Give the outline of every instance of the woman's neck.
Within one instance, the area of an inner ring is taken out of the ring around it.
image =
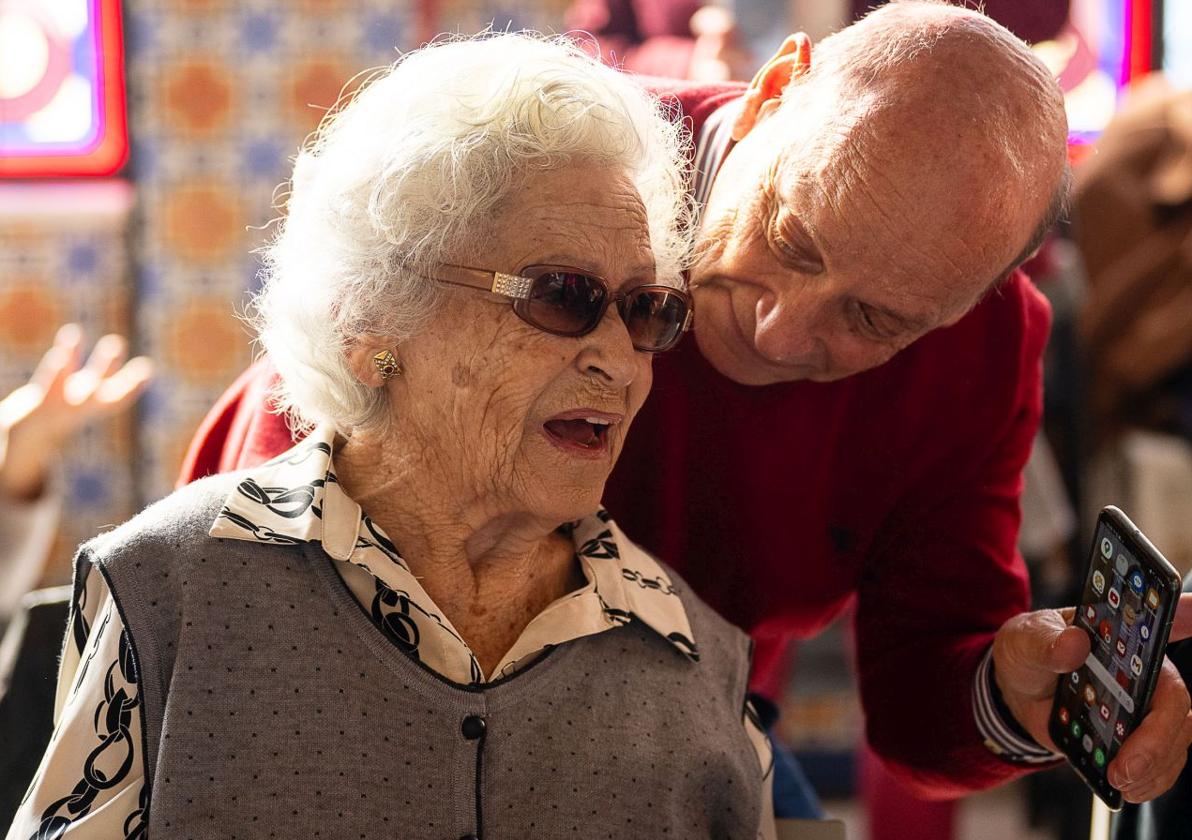
[[[499,502],[485,497],[424,448],[404,447],[401,453],[365,435],[355,435],[339,445],[334,458],[336,477],[345,491],[389,537],[437,608],[443,612],[476,655],[485,674],[490,674],[530,621],[555,600],[582,585],[583,578],[570,539],[557,533],[558,523],[549,522],[526,511],[502,509]]]

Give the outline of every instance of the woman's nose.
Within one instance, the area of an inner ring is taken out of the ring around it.
[[[595,329],[582,338],[586,343],[577,361],[584,372],[597,378],[609,387],[620,389],[626,387],[634,381],[638,371],[638,351],[634,348],[627,329],[615,305],[610,306]]]

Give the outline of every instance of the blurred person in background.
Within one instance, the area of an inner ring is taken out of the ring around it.
[[[1133,489],[1140,501],[1146,498],[1150,520],[1139,523],[1182,571],[1192,570],[1192,535],[1182,498],[1192,492],[1192,91],[1175,91],[1158,75],[1135,85],[1080,171],[1073,199],[1073,236],[1085,264],[1088,292],[1079,327],[1090,370],[1090,399],[1095,455],[1109,462],[1103,472],[1129,471],[1129,460],[1160,474],[1166,492],[1147,493],[1147,487],[1115,486],[1110,491],[1118,496]],[[1164,496],[1171,506],[1161,510]]]
[[[1089,640],[1053,609],[1030,613],[1025,570],[1016,549],[1022,472],[1040,421],[1041,357],[1048,330],[1047,304],[1017,268],[1049,232],[1066,199],[1066,122],[1059,88],[1024,43],[978,12],[914,0],[887,5],[812,49],[806,36],[792,36],[747,86],[651,82],[655,93],[691,118],[701,246],[690,276],[698,313],[695,338],[656,364],[657,395],[643,408],[606,497],[610,509],[643,543],[681,571],[699,595],[756,641],[754,689],[765,691],[789,640],[817,633],[856,599],[857,659],[868,740],[894,774],[921,795],[948,799],[1058,763],[1045,727],[1058,675],[1072,670],[1088,656]],[[269,406],[274,373],[266,359],[247,372],[212,410],[195,440],[182,480],[266,461],[292,446],[291,432]],[[1167,665],[1147,725],[1133,734],[1108,771],[1130,801],[1149,799],[1172,784],[1192,733],[1188,693]],[[782,760],[775,766],[776,809],[780,818],[810,803],[784,786]],[[1183,608],[1175,637],[1190,631],[1192,609]]]
[[[654,354],[672,348],[690,323],[691,299],[681,288],[691,238],[684,133],[642,88],[564,42],[504,33],[432,46],[408,54],[334,113],[296,160],[286,216],[269,248],[253,325],[281,373],[276,396],[308,438],[269,464],[191,484],[80,549],[53,740],[8,837],[220,836],[595,837],[773,838],[769,746],[746,701],[751,641],[691,594],[682,580],[629,541],[600,505],[604,485],[651,385]]]
[[[578,0],[566,11],[567,28],[596,36],[596,44],[589,44],[602,59],[615,66],[639,74],[706,81],[725,81],[750,77],[758,65],[738,29],[732,11],[724,7],[695,0]]]
[[[62,500],[54,470],[65,445],[84,425],[129,409],[152,376],[152,365],[144,356],[126,361],[128,343],[118,334],[100,338],[84,364],[83,335],[77,324],[63,325],[29,382],[0,401],[0,628],[8,624],[22,597],[41,582],[57,528]]]
[[[0,742],[0,826],[9,824],[52,732],[53,680],[69,605],[64,591],[33,592],[45,578],[60,517],[71,513],[62,509],[61,477],[56,476],[57,462],[72,437],[86,425],[130,409],[152,376],[152,364],[143,356],[125,362],[127,342],[118,334],[101,337],[84,363],[82,330],[72,324],[62,327],[28,383],[0,401],[0,637]]]
[[[1079,319],[1079,335],[1088,362],[1090,435],[1093,445],[1088,490],[1091,509],[1110,499],[1124,499],[1137,514],[1138,524],[1182,573],[1192,572],[1192,525],[1188,515],[1192,489],[1192,91],[1175,89],[1158,74],[1135,84],[1078,173],[1072,208],[1073,234],[1087,273],[1087,300]],[[1192,772],[1186,767],[1170,793],[1140,809],[1129,807],[1114,822],[1114,837],[1122,840],[1181,840],[1192,837]],[[1168,649],[1187,683],[1192,681],[1192,645],[1185,641]],[[1192,575],[1187,577],[1185,589],[1192,592]]]
[[[981,5],[982,11],[991,18],[997,21],[1027,43],[1034,43],[1054,38],[1068,21],[1070,0],[986,0]],[[889,0],[849,0],[853,17],[860,18],[875,8],[885,4]]]

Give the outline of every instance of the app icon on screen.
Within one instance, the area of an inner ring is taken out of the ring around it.
[[[1118,656],[1124,657],[1126,655],[1127,649],[1124,639],[1119,638],[1116,642],[1115,647]]]
[[[1092,576],[1092,582],[1094,590],[1098,595],[1104,594],[1105,580],[1104,576],[1100,570],[1095,570]]]
[[[1146,595],[1146,603],[1151,610],[1157,610],[1160,601],[1159,594],[1156,589],[1152,587],[1153,588],[1148,589]]]
[[[1084,694],[1083,694],[1086,705],[1091,706],[1096,702],[1096,694],[1095,690],[1091,684],[1086,683],[1084,689]]]
[[[1073,671],[1070,676],[1071,681],[1074,686],[1079,684],[1080,680],[1080,675],[1079,671]]]
[[[1132,591],[1141,595],[1145,587],[1145,582],[1144,577],[1140,569],[1134,568],[1129,573],[1127,577],[1128,583]]]
[[[1080,738],[1083,732],[1083,729],[1080,724],[1078,720],[1073,720],[1070,727],[1070,730],[1074,738]]]
[[[1140,657],[1136,654],[1131,657],[1130,666],[1131,664],[1131,670],[1135,676],[1141,675],[1143,667],[1143,663]]]
[[[1116,587],[1111,586],[1108,591],[1107,601],[1111,608],[1117,610],[1120,605],[1120,594]]]
[[[1066,707],[1061,706],[1058,713],[1058,717],[1061,723],[1066,726],[1070,723],[1070,713]]]
[[[1111,540],[1107,537],[1104,537],[1101,541],[1101,551],[1103,556],[1107,559],[1111,559],[1113,554],[1113,548]]]
[[[1128,691],[1130,690],[1131,677],[1123,670],[1118,670],[1115,675],[1116,682],[1124,689]]]
[[[1115,569],[1118,575],[1123,577],[1127,574],[1129,565],[1126,557],[1120,554],[1115,561]]]
[[[1103,720],[1108,721],[1111,715],[1111,711],[1109,707],[1105,703],[1101,703],[1099,709],[1099,713]]]
[[[1099,747],[1094,750],[1093,757],[1095,764],[1099,767],[1103,767],[1106,762],[1106,757],[1104,751]]]
[[[1091,752],[1093,748],[1093,740],[1091,736],[1087,734],[1085,734],[1082,739],[1082,745],[1086,752]]]
[[[1141,638],[1143,642],[1149,640],[1150,634],[1150,629],[1148,624],[1144,623],[1139,627],[1139,633]]]
[[[1085,617],[1087,622],[1091,625],[1095,619],[1096,615],[1095,607],[1091,604],[1085,606]]]
[[[1115,724],[1114,730],[1115,734],[1118,739],[1125,739],[1125,727],[1123,722],[1119,720]]]
[[[1107,644],[1112,643],[1113,633],[1113,625],[1107,620],[1102,620],[1098,627],[1098,632],[1103,641]]]

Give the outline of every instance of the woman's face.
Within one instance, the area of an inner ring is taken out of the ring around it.
[[[526,513],[562,522],[592,513],[597,506],[629,426],[648,393],[652,381],[651,354],[635,351],[615,306],[610,306],[596,330],[579,338],[550,335],[520,320],[507,300],[482,291],[445,286],[447,298],[425,329],[396,349],[405,374],[389,382],[394,441],[404,452],[412,442],[460,503],[476,501],[497,513]],[[605,278],[614,293],[655,280],[645,208],[627,175],[585,164],[532,174],[495,213],[484,252],[467,262],[476,267],[514,274],[531,265],[570,266]]]

